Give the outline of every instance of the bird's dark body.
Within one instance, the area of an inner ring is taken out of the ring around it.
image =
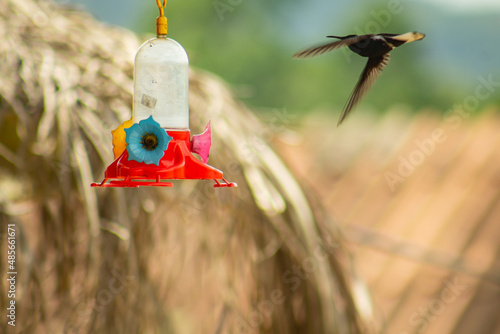
[[[411,32],[404,34],[389,34],[385,33],[379,34],[354,35],[340,36],[327,36],[327,37],[339,39],[338,41],[304,50],[295,54],[293,58],[307,58],[316,56],[346,46],[352,51],[361,56],[369,58],[367,63],[349,99],[346,104],[339,120],[339,124],[344,120],[355,105],[363,96],[373,83],[376,78],[389,61],[390,57],[390,51],[406,43],[423,39],[426,35],[416,32]]]
[[[364,57],[378,57],[383,55],[391,51],[394,47],[388,43],[385,39],[372,37],[350,45],[348,46],[350,50]]]

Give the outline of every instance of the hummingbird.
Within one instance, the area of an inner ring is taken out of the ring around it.
[[[361,99],[390,60],[390,52],[395,48],[407,43],[423,39],[426,35],[415,31],[402,34],[392,34],[386,33],[358,35],[336,36],[328,36],[326,37],[338,39],[338,41],[315,47],[309,48],[298,52],[292,57],[295,59],[301,59],[310,58],[319,55],[347,46],[352,51],[363,57],[367,57],[368,60],[364,69],[360,76],[358,81],[347,102],[340,117],[337,125],[341,124],[349,114],[357,102]]]

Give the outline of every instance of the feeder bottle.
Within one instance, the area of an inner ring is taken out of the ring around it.
[[[137,123],[151,116],[164,128],[168,130],[189,130],[189,114],[188,93],[189,89],[188,66],[188,55],[180,44],[164,35],[159,35],[145,42],[138,51],[135,58],[133,116],[133,122]]]

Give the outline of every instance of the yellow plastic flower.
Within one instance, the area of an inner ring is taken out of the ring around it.
[[[118,158],[126,149],[127,145],[126,140],[125,142],[126,136],[125,129],[130,127],[134,124],[133,122],[133,118],[132,118],[128,120],[127,120],[116,129],[112,131],[111,132],[113,136],[113,140],[112,141],[113,147],[114,159]]]

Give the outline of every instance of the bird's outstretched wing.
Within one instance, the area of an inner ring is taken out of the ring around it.
[[[358,36],[354,35],[352,37],[348,37],[332,43],[327,44],[302,50],[293,55],[293,59],[302,59],[309,58],[329,52],[342,47],[351,45],[363,40],[369,35],[362,35]],[[327,36],[329,37],[333,37],[340,38],[335,36]]]
[[[340,125],[345,119],[356,103],[361,99],[371,86],[382,70],[388,63],[391,55],[387,53],[383,55],[378,57],[370,57],[350,97],[345,106],[337,125]]]

